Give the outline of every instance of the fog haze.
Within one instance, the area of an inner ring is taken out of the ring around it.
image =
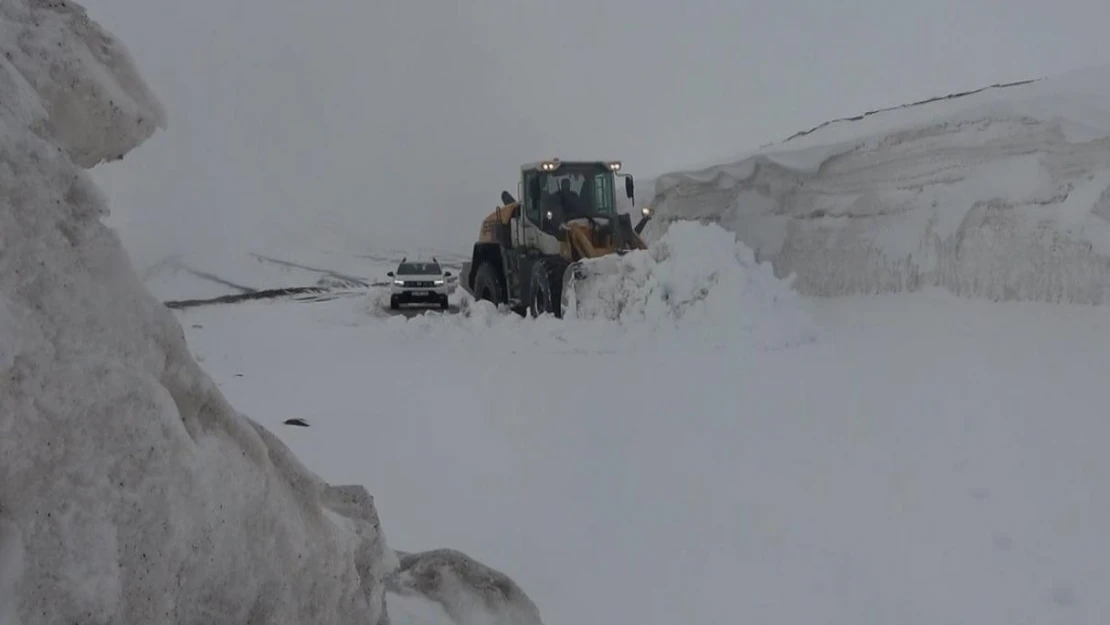
[[[973,0],[828,2],[823,0],[636,2],[490,0],[479,2],[228,0],[85,0],[90,15],[124,41],[169,112],[169,127],[118,163],[98,167],[95,174],[113,203],[112,219],[137,264],[144,267],[169,254],[307,246],[369,251],[429,248],[466,251],[503,188],[513,190],[519,163],[547,157],[621,159],[633,174],[648,176],[756,147],[831,118],[995,82],[1036,77],[1110,62],[1105,32],[1110,6],[1103,0],[1070,0],[1051,4],[1030,0]],[[637,199],[645,199],[651,190],[641,183]]]

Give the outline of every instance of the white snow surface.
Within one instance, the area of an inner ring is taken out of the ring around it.
[[[1020,85],[987,89],[974,94],[878,112],[854,121],[838,121],[726,163],[659,176],[653,201],[657,217],[645,234],[656,239],[674,219],[712,220],[739,235],[761,261],[772,261],[777,275],[797,274],[795,285],[803,293],[825,295],[903,291],[938,286],[957,294],[1001,300],[1104,303],[1110,299],[1110,67],[1099,67]]]
[[[377,623],[383,612],[384,576],[397,564],[382,535],[373,502],[362,487],[332,487],[307,470],[275,436],[234,409],[189,354],[181,326],[167,309],[146,292],[113,233],[99,221],[107,209],[83,168],[124,155],[165,124],[164,114],[122,47],[71,2],[0,0],[0,617],[5,625],[73,623],[321,623]]]

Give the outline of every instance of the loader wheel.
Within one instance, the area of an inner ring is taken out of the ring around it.
[[[496,305],[505,301],[504,294],[500,278],[494,266],[490,263],[486,262],[481,265],[476,272],[473,285],[473,289],[476,299],[490,301]]]
[[[542,260],[533,265],[530,281],[531,300],[529,310],[532,317],[537,317],[543,314],[550,313],[557,318],[562,318],[562,284],[565,265],[557,262]]]

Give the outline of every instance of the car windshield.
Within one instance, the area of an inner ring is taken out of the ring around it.
[[[401,263],[396,273],[399,275],[437,275],[442,273],[440,267],[435,263]]]

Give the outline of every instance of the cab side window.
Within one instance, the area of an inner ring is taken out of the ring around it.
[[[611,203],[613,197],[612,180],[610,176],[606,174],[599,174],[594,177],[594,183],[593,187],[594,193],[594,202],[595,210],[603,214],[613,214],[615,210]]]
[[[526,218],[531,222],[538,225],[541,221],[540,216],[541,212],[539,203],[532,201],[529,190],[538,176],[538,172],[530,172],[525,175],[524,182],[523,197],[521,200],[524,206]]]

